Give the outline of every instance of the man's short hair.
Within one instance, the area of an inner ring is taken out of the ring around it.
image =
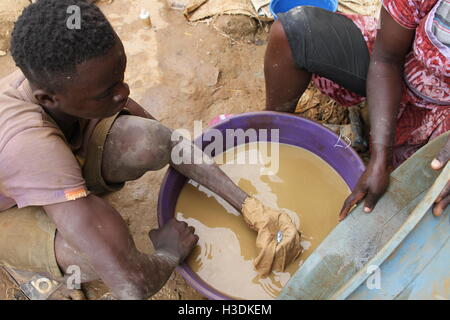
[[[116,43],[116,35],[111,25],[97,6],[85,0],[39,0],[24,9],[14,26],[11,43],[11,53],[16,64],[30,81],[43,88],[53,90],[60,90],[64,88],[64,80],[76,75],[76,66],[81,63],[93,58],[105,55]],[[78,6],[80,14],[79,29],[73,22],[73,11],[67,9],[71,6]]]

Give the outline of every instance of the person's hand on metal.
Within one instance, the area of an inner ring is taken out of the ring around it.
[[[194,227],[190,226],[185,222],[179,221],[173,218],[160,229],[154,229],[149,232],[149,236],[155,248],[156,254],[172,260],[176,264],[181,263],[189,254],[198,242],[198,236],[194,234],[195,230]]]
[[[361,177],[353,191],[346,199],[339,215],[339,220],[342,221],[348,215],[355,205],[364,200],[364,212],[369,213],[372,211],[378,201],[388,188],[389,182],[389,177],[391,170],[390,157],[386,155],[390,153],[389,148],[385,147],[381,147],[381,150],[372,153],[372,157],[365,171]],[[381,146],[371,146],[375,149],[379,148]]]
[[[436,200],[433,206],[433,210],[432,211],[435,216],[440,216],[445,210],[450,203],[450,180],[444,188]],[[439,170],[443,168],[450,159],[450,136],[445,146],[441,150],[436,157],[431,163],[431,167],[435,170]]]

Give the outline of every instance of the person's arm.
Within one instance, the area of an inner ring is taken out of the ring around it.
[[[93,195],[84,198],[51,205],[44,206],[44,210],[54,222],[60,235],[72,248],[81,253],[88,264],[104,282],[116,297],[122,299],[145,299],[158,291],[165,283],[173,271],[176,265],[184,259],[196,244],[198,237],[193,234],[194,230],[185,223],[172,220],[159,230],[152,230],[149,234],[155,249],[155,254],[147,255],[137,250],[126,224],[118,212],[102,199]],[[75,262],[81,259],[74,259]]]
[[[204,162],[205,157],[209,158],[200,151],[195,153],[193,149],[199,149],[190,142],[184,139],[183,143],[186,143],[192,146],[184,149],[190,152],[184,155],[185,158],[182,164],[176,164],[172,161],[169,162],[177,171],[199,183],[216,193],[231,204],[235,208],[239,211],[241,211],[243,202],[248,196],[245,192],[235,185],[227,175],[215,164],[208,164]],[[136,102],[130,98],[127,107],[131,114],[137,116],[144,118],[156,120],[155,118]],[[167,151],[171,154],[173,149],[178,142],[171,142],[171,148]]]
[[[378,31],[373,53],[371,59],[368,73],[367,86],[367,95],[368,107],[370,115],[371,131],[371,141],[375,148],[372,155],[379,156],[379,150],[393,147],[394,142],[398,111],[403,92],[403,72],[406,55],[411,51],[415,31],[413,30],[404,28],[395,21],[383,7],[381,13],[381,27]]]
[[[197,182],[217,194],[239,211],[248,195],[231,180],[210,157],[188,139],[182,136],[180,131],[174,130],[157,121],[134,116],[123,115],[116,120],[108,136],[104,149],[105,156],[102,165],[103,178],[109,183],[121,183],[139,178],[146,172],[162,169],[168,164],[185,176]],[[139,138],[129,139],[130,136]]]
[[[179,136],[179,140],[171,141],[170,150],[170,157],[169,161],[171,166],[176,170],[185,176],[197,182],[217,194],[240,212],[242,212],[242,206],[249,195],[233,182],[217,164],[211,158],[192,142],[184,137]],[[178,152],[182,149],[182,152]]]
[[[355,189],[345,202],[340,214],[340,220],[345,218],[353,206],[365,198],[364,211],[371,212],[376,203],[386,190],[389,183],[389,175],[391,170],[392,152],[395,136],[397,117],[402,95],[403,68],[406,56],[411,50],[415,31],[403,27],[394,20],[386,10],[382,7],[381,16],[381,27],[378,31],[373,53],[370,62],[367,81],[367,99],[370,117],[372,149],[371,158],[366,170],[360,179]]]

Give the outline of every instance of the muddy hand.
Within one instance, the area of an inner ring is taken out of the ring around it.
[[[188,226],[186,222],[180,222],[175,219],[171,219],[166,225],[159,229],[154,229],[149,232],[149,236],[154,246],[156,252],[169,256],[178,263],[182,262],[192,250],[198,241],[198,236],[194,234],[195,229],[191,226]]]
[[[446,209],[450,202],[450,180],[445,187],[436,200],[433,206],[433,214],[436,216],[440,216]],[[431,167],[436,170],[439,170],[443,168],[450,158],[450,135],[446,144],[436,157],[432,162]]]
[[[339,216],[339,220],[342,221],[348,215],[352,208],[364,199],[364,211],[369,214],[373,209],[378,201],[385,192],[389,184],[389,179],[390,169],[385,160],[376,160],[381,158],[375,157],[369,163],[367,168],[359,180],[355,188],[349,197],[345,201]]]

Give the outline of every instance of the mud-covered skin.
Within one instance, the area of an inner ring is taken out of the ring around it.
[[[64,271],[71,265],[77,265],[81,268],[82,282],[101,278],[117,298],[124,299],[144,299],[157,292],[167,280],[177,264],[188,254],[199,238],[193,234],[193,228],[189,227],[184,223],[173,220],[166,226],[160,230],[152,231],[152,238],[156,253],[152,255],[147,255],[137,251],[127,226],[118,212],[102,199],[95,196],[90,196],[67,203],[52,205],[45,208],[50,217],[54,220],[58,228],[56,243],[56,257],[60,268]],[[155,236],[162,232],[166,233],[163,238],[166,242]],[[159,253],[162,242],[164,247]]]
[[[205,186],[225,199],[235,208],[240,211],[247,194],[237,187],[213,161],[199,150],[192,142],[185,138],[179,141],[172,141],[172,130],[157,121],[133,116],[122,115],[114,123],[105,145],[105,155],[102,170],[104,178],[111,183],[118,183],[137,179],[147,171],[158,170],[169,164],[179,172]],[[186,144],[185,152],[182,153],[183,160],[181,164],[176,164],[171,160],[172,149],[179,143]],[[209,159],[212,164],[208,164],[205,158]]]

